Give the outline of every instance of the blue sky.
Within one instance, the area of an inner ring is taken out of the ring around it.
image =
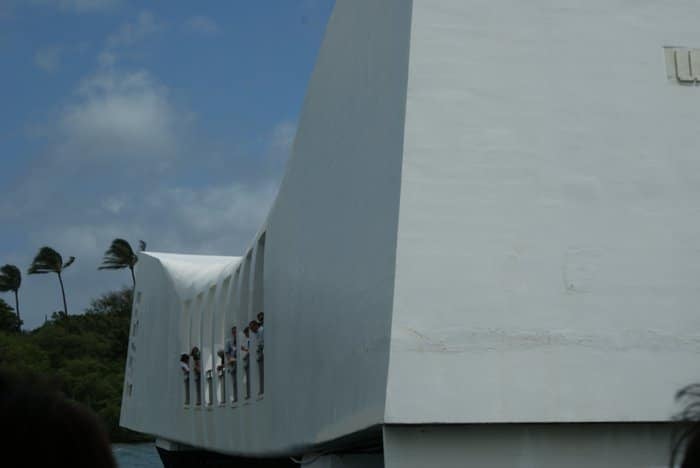
[[[0,0],[0,182],[4,190],[0,202],[0,264],[13,263],[25,271],[39,247],[49,244],[65,256],[76,255],[76,263],[66,271],[64,279],[71,313],[79,312],[98,294],[130,283],[127,271],[97,272],[102,254],[114,237],[124,237],[135,247],[141,238],[147,241],[150,250],[235,255],[243,250],[263,220],[275,195],[290,149],[307,86],[334,0],[267,0],[224,2],[105,0]],[[40,325],[46,316],[62,307],[56,277],[25,275],[20,296],[25,329]]]

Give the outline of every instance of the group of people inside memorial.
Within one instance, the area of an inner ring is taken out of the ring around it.
[[[216,374],[219,378],[221,401],[226,401],[226,373],[230,374],[231,388],[230,402],[234,403],[238,401],[238,366],[240,357],[242,362],[244,393],[244,398],[249,399],[251,394],[250,356],[253,352],[258,369],[258,395],[262,396],[264,392],[264,312],[259,312],[256,317],[244,328],[240,337],[236,326],[232,326],[230,337],[225,343],[224,349],[217,350],[217,355],[219,362],[216,367]],[[196,396],[195,405],[202,405],[202,374],[201,353],[198,347],[194,346],[189,353],[183,353],[180,357],[180,365],[184,376],[185,386],[185,404],[190,405],[190,375],[194,374]],[[206,369],[206,376],[209,391],[209,404],[213,403],[213,369]]]

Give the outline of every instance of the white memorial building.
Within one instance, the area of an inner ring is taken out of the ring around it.
[[[307,93],[291,157],[275,203],[248,249],[223,258],[141,252],[137,266],[137,282],[121,417],[121,426],[158,436],[160,447],[172,451],[195,449],[248,459],[304,459],[310,467],[662,467],[668,462],[675,392],[700,378],[700,1],[555,0],[337,0]],[[264,310],[264,368],[252,350],[247,373],[239,348],[236,373],[215,371],[233,324],[240,330]],[[201,379],[184,380],[179,358],[196,346],[201,350]]]

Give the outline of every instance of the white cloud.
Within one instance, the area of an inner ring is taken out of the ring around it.
[[[176,188],[152,195],[159,198],[150,200],[150,207],[158,209],[171,208],[173,217],[182,229],[192,232],[207,239],[216,241],[213,245],[233,247],[229,243],[219,242],[229,238],[233,232],[246,232],[251,234],[260,226],[268,211],[276,193],[276,184],[268,180],[256,185],[235,183],[204,188],[199,190],[190,188]],[[237,252],[231,251],[231,255]]]
[[[190,18],[186,21],[185,26],[189,30],[198,33],[206,35],[214,35],[220,32],[220,29],[217,23],[212,19],[208,17],[204,16],[195,16]]]
[[[118,196],[110,196],[102,202],[102,209],[108,213],[114,215],[119,214],[123,210],[126,205],[126,201],[124,197]]]
[[[12,2],[11,1],[8,1],[4,2],[0,2],[0,19],[9,19],[14,18],[14,6]]]
[[[126,47],[133,46],[158,31],[160,26],[149,12],[142,12],[136,21],[123,26],[107,39],[106,45],[99,55],[97,71],[80,82],[42,134],[47,143],[44,155],[31,175],[16,184],[17,189],[0,202],[0,211],[26,235],[29,254],[42,245],[50,245],[66,256],[74,255],[78,259],[65,278],[69,304],[72,313],[80,311],[99,293],[130,282],[130,277],[122,272],[95,272],[104,252],[115,237],[127,238],[135,248],[139,239],[145,239],[152,250],[240,256],[264,221],[275,197],[283,159],[290,151],[296,128],[293,122],[281,121],[265,135],[266,146],[244,155],[211,140],[210,135],[198,131],[191,113],[176,102],[166,86],[145,69],[125,69],[118,59]],[[25,318],[29,328],[39,325],[45,315],[60,307],[55,281],[44,277],[27,279]],[[199,32],[207,33],[206,22],[198,21]],[[7,254],[17,256],[19,250]]]
[[[118,157],[125,160],[134,159],[145,160],[173,158],[178,150],[178,128],[183,113],[178,111],[169,99],[166,88],[159,84],[147,71],[121,72],[111,69],[104,69],[80,83],[74,102],[66,106],[60,116],[59,127],[64,152],[69,158],[94,159],[104,159]]]
[[[78,13],[96,12],[110,10],[122,3],[122,0],[33,0],[33,3],[57,7],[63,10],[72,11]]]
[[[58,46],[50,46],[38,50],[35,54],[34,58],[34,62],[37,67],[47,72],[53,72],[59,67],[61,58],[62,48]]]
[[[75,255],[77,260],[64,277],[71,314],[81,311],[101,292],[131,283],[127,272],[96,272],[103,254],[113,239],[119,237],[129,240],[135,249],[140,238],[148,241],[149,250],[200,254],[239,255],[245,250],[264,221],[275,198],[279,180],[279,173],[254,176],[243,181],[229,180],[224,182],[203,184],[191,180],[188,170],[197,164],[199,153],[195,148],[189,151],[188,165],[181,169],[179,180],[140,179],[137,183],[111,185],[111,171],[95,169],[91,174],[79,174],[80,180],[93,179],[98,185],[89,192],[80,184],[62,183],[63,191],[54,196],[42,192],[43,187],[35,187],[25,196],[37,198],[39,209],[31,219],[37,219],[36,223],[21,226],[28,237],[30,247],[25,257],[32,256],[41,245],[50,245],[65,256]],[[61,307],[60,298],[54,278],[28,277],[24,290],[33,292],[24,296],[26,325],[29,329],[40,324],[44,316]],[[288,144],[291,125],[281,123],[269,131],[267,154],[271,151],[271,146]],[[76,180],[75,176],[65,176],[69,165],[57,165],[52,175],[55,180]],[[109,85],[99,84],[100,88],[119,88],[120,79]],[[81,157],[105,158],[102,154],[90,154]],[[6,258],[18,258],[18,252],[10,252]],[[13,194],[10,198],[14,200],[21,198]],[[31,181],[25,181],[25,186],[32,186]],[[127,170],[133,170],[133,165],[127,165]],[[45,175],[40,181],[49,180]],[[26,211],[21,215],[26,219]]]
[[[103,51],[98,54],[97,59],[99,66],[105,69],[113,68],[116,64],[116,56],[114,53],[107,51]]]
[[[107,48],[111,49],[119,47],[130,46],[142,41],[147,37],[161,30],[163,26],[156,21],[153,15],[147,11],[141,11],[134,22],[123,24],[118,31],[107,38]]]
[[[296,133],[297,127],[295,123],[290,121],[284,121],[277,124],[272,131],[270,138],[270,144],[271,150],[287,153],[291,150]]]
[[[305,24],[310,23],[314,23],[322,20],[323,16],[323,8],[327,7],[327,2],[324,0],[301,0],[299,7],[301,15],[301,22]]]

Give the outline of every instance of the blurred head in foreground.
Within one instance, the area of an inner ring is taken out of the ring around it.
[[[674,443],[670,465],[671,467],[690,468],[700,467],[700,384],[694,384],[686,387],[679,391],[676,396],[676,400],[685,404],[683,411],[675,418],[688,424],[678,434]]]
[[[0,443],[4,456],[16,460],[23,466],[32,466],[102,467],[116,468],[108,436],[101,423],[93,413],[83,406],[69,400],[37,378],[23,377],[0,371],[0,418],[5,428]]]

